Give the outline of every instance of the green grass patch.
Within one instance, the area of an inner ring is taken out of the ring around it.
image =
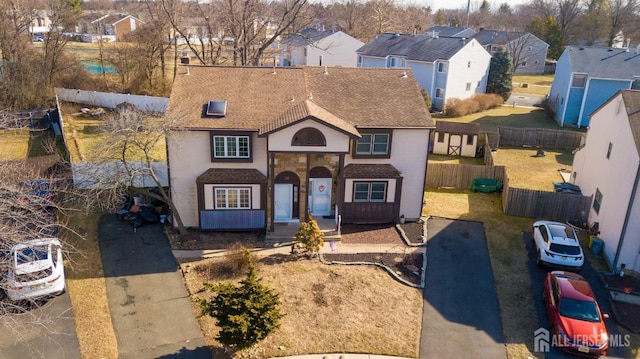
[[[494,164],[508,167],[509,187],[525,188],[534,190],[553,191],[553,182],[562,182],[563,180],[558,170],[561,169],[566,169],[570,170],[572,166],[573,156],[570,150],[553,150],[545,151],[545,157],[536,157],[537,149],[533,148],[501,148],[493,154]]]
[[[551,86],[554,78],[554,74],[545,74],[543,75],[513,75],[512,82],[518,84],[522,83],[526,83],[531,85],[546,86]]]
[[[497,127],[501,126],[523,128],[541,128],[558,129],[560,128],[555,121],[547,117],[546,113],[542,109],[536,108],[530,108],[506,106],[501,106],[493,109],[460,117],[450,118],[440,115],[434,116],[436,120],[440,118],[447,121],[466,123],[479,123],[481,131],[490,132],[497,132]]]
[[[29,129],[5,129],[0,132],[1,143],[3,143],[2,147],[2,151],[0,151],[0,161],[4,161],[22,159],[27,159],[30,139],[30,133]]]

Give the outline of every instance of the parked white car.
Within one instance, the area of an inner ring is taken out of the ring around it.
[[[536,248],[538,265],[547,265],[568,268],[578,271],[581,269],[584,263],[584,254],[575,231],[572,227],[564,223],[549,221],[538,221],[533,224],[533,238]]]
[[[6,280],[6,293],[11,300],[35,299],[64,293],[66,287],[63,263],[62,246],[58,238],[45,238],[32,240],[14,245],[9,252],[9,262]]]

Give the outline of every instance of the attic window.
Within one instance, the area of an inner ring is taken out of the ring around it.
[[[314,128],[309,127],[299,130],[293,137],[292,142],[292,146],[326,146],[326,140],[322,132]]]
[[[222,117],[226,115],[227,102],[224,100],[212,100],[208,102],[206,110],[206,115],[209,116],[213,116]]]

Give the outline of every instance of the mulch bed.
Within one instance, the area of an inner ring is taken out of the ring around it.
[[[423,223],[411,223],[399,224],[406,237],[406,242],[394,224],[349,224],[341,226],[341,243],[364,244],[396,244],[400,246],[407,246],[407,241],[412,244],[418,245],[423,243]],[[226,249],[234,246],[255,247],[261,247],[270,246],[264,240],[263,234],[258,232],[207,232],[196,230],[189,230],[188,235],[180,236],[170,233],[168,235],[172,249],[192,249],[196,250],[211,249]],[[409,253],[405,254],[383,253],[332,254],[323,254],[325,262],[340,262],[357,263],[364,262],[381,264],[391,269],[396,276],[411,284],[421,285],[423,262],[423,255],[419,253]]]
[[[640,305],[633,304],[619,301],[611,300],[611,304],[613,308],[615,319],[622,325],[635,333],[640,333]],[[607,289],[611,291],[615,291],[640,296],[640,279],[632,275],[625,275],[621,277],[617,274],[601,274],[600,278]]]

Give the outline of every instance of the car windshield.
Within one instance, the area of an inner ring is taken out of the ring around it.
[[[573,246],[558,244],[551,243],[549,248],[552,252],[565,255],[579,255],[580,253],[580,248],[577,246]]]
[[[562,316],[575,319],[592,322],[599,322],[600,318],[596,303],[592,301],[585,301],[569,298],[563,298],[560,304],[559,312]]]
[[[28,248],[24,248],[18,251],[17,251],[16,255],[17,261],[16,261],[18,265],[35,261],[44,260],[48,258],[48,246],[35,246]]]

